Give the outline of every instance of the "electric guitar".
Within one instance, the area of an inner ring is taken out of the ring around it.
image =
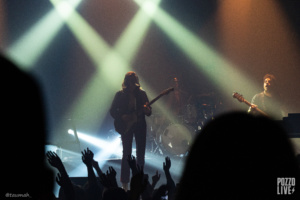
[[[130,120],[126,122],[121,119],[122,118],[115,119],[114,123],[115,129],[118,133],[122,135],[127,133],[137,122],[138,118],[138,116],[142,114],[142,108],[139,108],[141,109],[132,112],[126,115],[129,115]],[[149,102],[148,106],[150,106],[159,99],[163,96],[168,94],[172,91],[174,91],[174,88],[169,88],[163,91],[155,98],[151,101]]]
[[[235,98],[240,102],[242,102],[249,106],[250,106],[254,105],[249,102],[250,101],[245,100],[245,98],[240,94],[236,92],[233,93],[233,98]],[[267,117],[269,117],[268,114],[267,114],[263,111],[260,109],[256,107],[255,110],[259,112],[261,114]]]

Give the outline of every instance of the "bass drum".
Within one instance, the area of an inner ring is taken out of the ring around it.
[[[165,150],[171,154],[174,155],[179,155],[186,154],[186,153],[189,149],[195,136],[195,132],[196,132],[192,127],[180,124],[171,124],[164,130],[163,134],[160,135],[160,142]]]

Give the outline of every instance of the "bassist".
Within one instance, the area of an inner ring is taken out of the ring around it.
[[[276,79],[274,75],[270,74],[266,74],[263,79],[264,83],[263,84],[264,91],[260,93],[257,94],[253,97],[251,102],[252,106],[250,106],[248,112],[256,115],[260,114],[256,111],[256,108],[259,108],[269,116],[275,119],[281,120],[284,114],[282,107],[283,107],[281,98],[280,97],[276,84]]]
[[[132,146],[133,136],[135,137],[136,145],[136,151],[137,163],[140,167],[144,166],[145,160],[144,162],[146,143],[146,123],[145,116],[151,116],[151,109],[147,95],[145,91],[141,89],[138,77],[136,73],[131,71],[126,74],[124,80],[122,84],[122,90],[118,91],[115,96],[113,102],[111,106],[110,111],[111,116],[115,119],[115,127],[116,131],[120,133],[122,142],[123,150],[122,162],[121,167],[121,181],[123,189],[126,190],[128,189],[128,184],[130,180],[130,168],[127,161],[128,157],[132,155]],[[127,129],[127,124],[131,122],[131,121],[135,121],[134,125]]]

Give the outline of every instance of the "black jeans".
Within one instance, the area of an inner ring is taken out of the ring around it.
[[[130,168],[127,161],[129,154],[131,157],[132,153],[132,148],[133,136],[135,137],[136,145],[136,160],[137,164],[141,167],[143,167],[145,163],[145,159],[146,139],[146,125],[141,125],[143,126],[137,126],[131,131],[121,136],[123,149],[123,153],[121,167],[121,174],[120,181],[123,183],[129,183],[130,181]]]

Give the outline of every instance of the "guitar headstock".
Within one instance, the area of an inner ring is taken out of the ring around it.
[[[166,95],[170,93],[170,92],[175,90],[173,89],[175,88],[171,87],[167,89],[162,92],[161,95]]]
[[[242,97],[244,96],[236,92],[233,93],[233,98],[236,98],[238,101],[243,102],[245,101],[244,97]]]

